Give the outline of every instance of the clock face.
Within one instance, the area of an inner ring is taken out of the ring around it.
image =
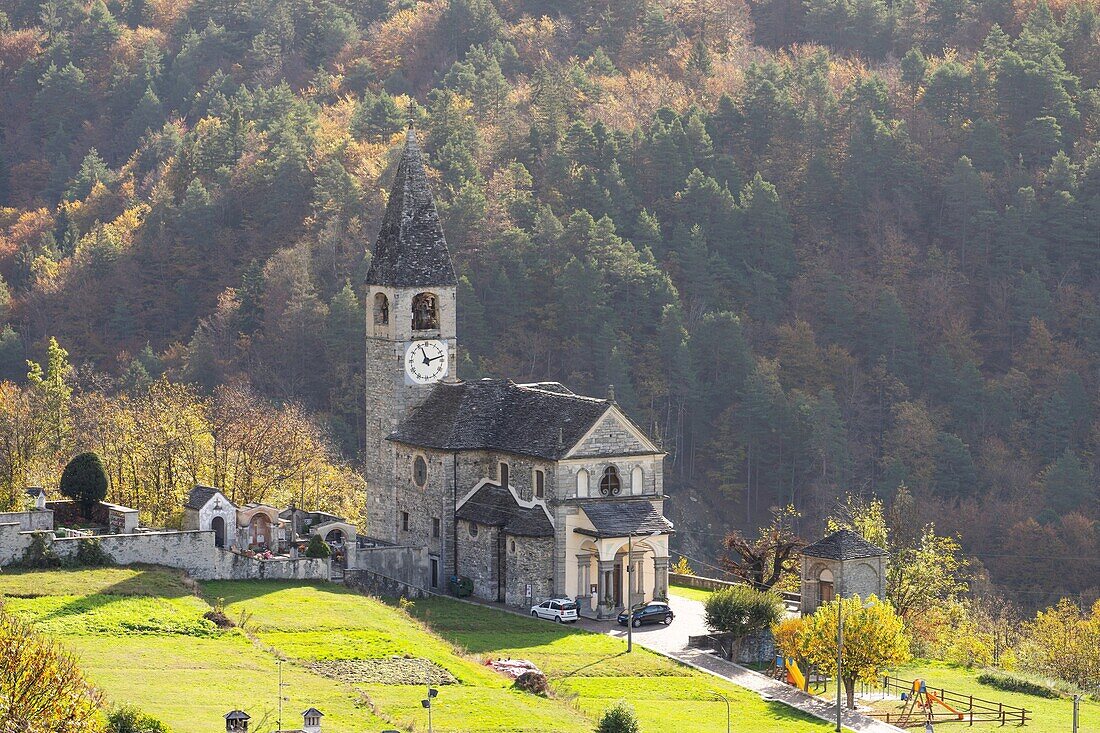
[[[410,343],[407,347],[405,353],[405,371],[407,379],[412,383],[419,384],[427,384],[439,381],[448,373],[448,353],[447,346],[443,341],[435,340],[418,340]]]

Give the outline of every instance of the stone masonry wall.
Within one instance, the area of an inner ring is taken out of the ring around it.
[[[14,522],[0,523],[0,566],[7,565],[22,558],[25,549],[30,545],[31,534],[23,533],[19,524]]]
[[[388,598],[398,598],[402,597],[410,599],[425,598],[431,595],[428,590],[369,570],[358,569],[345,572],[344,584],[350,587],[355,588],[373,596]]]
[[[19,525],[21,531],[52,530],[54,526],[54,514],[51,509],[16,512],[6,512],[0,513],[0,524],[15,523]]]
[[[473,594],[479,598],[496,601],[498,596],[498,578],[496,568],[496,561],[498,529],[487,525],[477,525],[477,537],[470,536],[470,523],[461,519],[458,523],[459,543],[459,575],[470,577],[473,582]]]
[[[401,444],[394,444],[396,468],[396,541],[399,545],[424,548],[425,553],[436,556],[440,561],[440,574],[441,582],[452,573],[453,560],[454,454],[442,451],[424,450]],[[427,465],[427,477],[424,487],[417,486],[414,481],[413,465],[417,456],[423,457]],[[429,582],[427,566],[428,560],[424,558],[424,574],[416,582],[426,586]],[[402,511],[409,513],[409,530],[404,531],[400,520]],[[440,521],[440,537],[434,537],[432,533],[433,518]],[[460,457],[459,466],[464,460]]]
[[[181,532],[153,532],[133,534],[102,535],[97,537],[103,549],[118,565],[149,564],[181,569],[197,579],[277,579],[328,580],[330,576],[329,560],[302,558],[295,560],[259,560],[215,548],[213,531],[185,531]],[[17,524],[1,524],[0,529],[0,567],[20,560],[33,537],[33,533],[20,531]],[[49,534],[52,549],[63,559],[71,559],[77,552],[80,538],[54,538]]]
[[[515,606],[525,606],[540,602],[554,596],[553,538],[512,537],[506,535],[506,603]],[[531,595],[527,596],[527,584],[531,584]]]
[[[384,546],[373,548],[362,548],[357,551],[354,565],[347,570],[370,572],[412,585],[422,585],[430,577],[429,553],[426,548],[403,546]],[[446,579],[441,573],[440,582],[442,587]]]

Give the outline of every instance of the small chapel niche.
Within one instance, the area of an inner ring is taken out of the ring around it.
[[[390,307],[388,297],[383,293],[376,293],[374,300],[373,312],[374,320],[374,324],[380,326],[389,326],[389,315]]]
[[[438,301],[434,293],[419,293],[412,299],[412,327],[413,331],[435,330],[439,329]]]

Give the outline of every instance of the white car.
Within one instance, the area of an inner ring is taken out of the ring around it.
[[[572,600],[567,598],[557,598],[548,600],[531,608],[531,615],[542,619],[553,620],[558,623],[576,623],[579,617],[578,605]]]

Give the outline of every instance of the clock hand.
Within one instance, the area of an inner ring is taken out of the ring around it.
[[[442,359],[446,355],[442,354],[441,354],[437,356],[429,359],[430,358],[425,357],[425,364],[429,364],[434,361]]]

